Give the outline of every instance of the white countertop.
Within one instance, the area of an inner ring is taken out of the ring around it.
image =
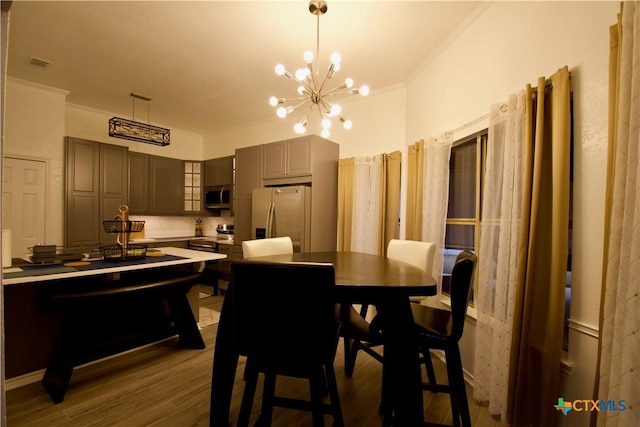
[[[111,266],[104,268],[74,271],[59,273],[9,278],[1,280],[3,285],[12,285],[16,284],[36,282],[95,275],[121,272],[170,266],[196,263],[200,263],[204,266],[205,261],[212,261],[226,258],[225,254],[170,247],[153,248],[166,254],[185,258],[184,259],[161,261],[150,263],[141,264],[123,265],[113,262]],[[3,269],[3,273],[10,271],[19,271],[14,268],[9,269]]]

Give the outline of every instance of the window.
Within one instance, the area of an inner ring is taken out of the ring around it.
[[[450,276],[457,254],[463,250],[471,250],[478,253],[479,249],[483,180],[486,161],[486,149],[489,130],[485,129],[453,143],[450,160],[449,191],[448,211],[446,223],[445,250],[443,269],[442,291],[445,295],[450,295]],[[570,188],[569,239],[567,266],[567,278],[565,292],[565,316],[563,349],[568,350],[568,322],[570,311],[572,264],[572,242],[573,232],[572,228],[573,208],[573,134],[572,132],[571,147]],[[473,305],[473,291],[470,304]]]
[[[449,195],[445,237],[445,253],[443,271],[442,289],[443,293],[449,295],[450,291],[450,276],[457,254],[463,250],[471,250],[477,253],[479,243],[481,212],[482,178],[484,170],[488,131],[486,129],[453,143],[450,160]],[[473,294],[470,300],[473,301]]]

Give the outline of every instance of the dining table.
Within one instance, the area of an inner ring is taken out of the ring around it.
[[[418,343],[410,303],[410,296],[428,296],[436,294],[436,281],[430,274],[412,265],[378,255],[348,251],[308,252],[250,258],[251,261],[278,262],[288,263],[295,262],[332,263],[335,270],[337,304],[354,304],[367,303],[375,306],[381,321],[384,351],[383,378],[389,389],[389,397],[394,416],[394,425],[411,426],[423,425],[423,402]],[[217,334],[213,362],[210,408],[210,427],[229,426],[230,409],[238,359],[240,355],[233,347],[231,311],[233,296],[233,280],[231,280],[224,299]]]

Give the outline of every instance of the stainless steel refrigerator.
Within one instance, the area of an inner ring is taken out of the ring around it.
[[[311,188],[307,186],[288,186],[284,187],[274,187],[253,189],[252,196],[252,225],[251,238],[255,239],[288,236],[293,240],[294,252],[309,252],[311,247]]]

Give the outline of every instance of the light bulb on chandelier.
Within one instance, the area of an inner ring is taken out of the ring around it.
[[[370,87],[363,85],[358,88],[353,88],[353,79],[347,78],[333,89],[325,90],[325,84],[340,70],[341,56],[337,51],[330,56],[330,63],[325,76],[321,81],[318,74],[319,30],[319,19],[327,10],[327,3],[323,0],[311,0],[309,4],[309,11],[317,17],[317,33],[316,56],[310,51],[305,52],[303,56],[307,68],[300,68],[293,74],[285,69],[282,64],[276,65],[275,70],[276,74],[294,81],[298,86],[297,93],[301,96],[294,98],[280,98],[273,96],[269,99],[270,106],[277,107],[276,113],[279,118],[287,118],[300,107],[308,105],[308,109],[301,120],[294,125],[294,131],[300,134],[305,133],[309,116],[315,108],[318,112],[321,124],[321,136],[325,138],[329,137],[331,125],[331,118],[337,118],[345,130],[352,129],[352,121],[342,117],[342,107],[338,104],[329,102],[328,98],[341,95],[355,95],[368,96]],[[284,106],[288,101],[299,102],[294,105]],[[314,67],[314,58],[316,63]]]

